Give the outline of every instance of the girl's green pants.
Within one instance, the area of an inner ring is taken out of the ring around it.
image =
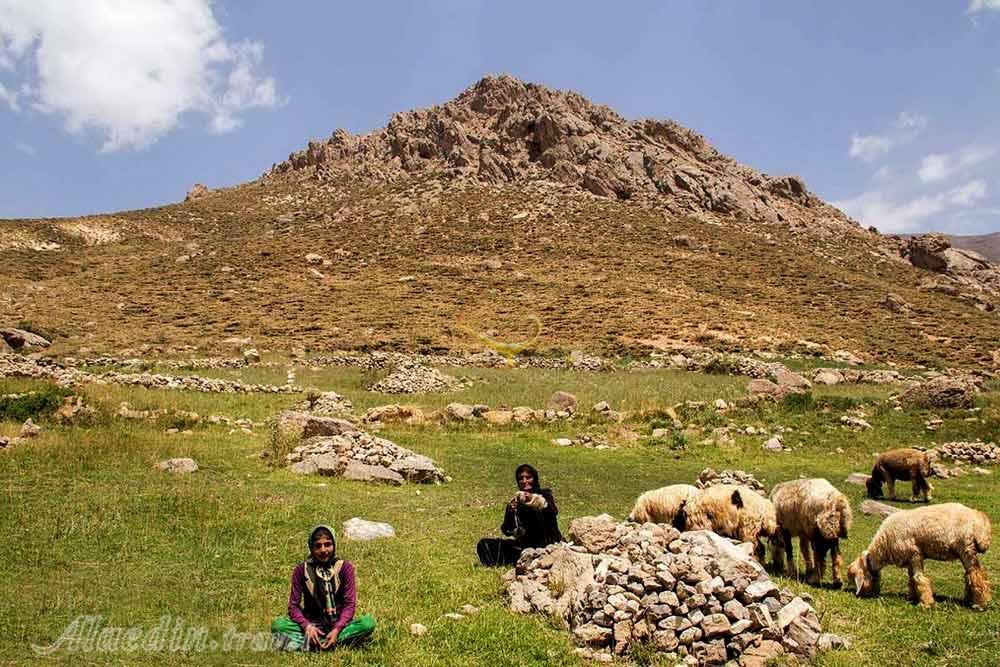
[[[286,616],[282,616],[272,621],[271,630],[275,649],[281,651],[310,650],[306,645],[305,635],[299,625]],[[374,618],[371,614],[365,614],[352,620],[338,635],[336,646],[345,645],[355,645],[365,640],[374,632],[376,625]],[[314,650],[318,650],[318,647],[310,647]]]

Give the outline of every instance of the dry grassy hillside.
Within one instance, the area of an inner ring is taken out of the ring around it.
[[[988,364],[1000,338],[1000,320],[955,297],[917,288],[928,274],[886,254],[876,236],[858,229],[803,228],[675,216],[646,203],[597,198],[570,186],[543,183],[490,185],[417,176],[385,185],[352,178],[328,184],[311,180],[247,184],[174,206],[75,220],[2,222],[0,228],[0,325],[26,320],[56,336],[55,350],[116,351],[146,343],[164,348],[188,343],[212,350],[230,336],[252,336],[255,343],[283,349],[302,344],[320,350],[381,347],[405,349],[475,349],[477,342],[454,326],[458,323],[514,341],[533,328],[528,316],[535,313],[543,323],[540,349],[558,352],[578,347],[605,352],[643,349],[640,341],[698,341],[715,347],[792,348],[802,339],[856,352],[869,359],[954,365]],[[890,292],[902,298],[911,310],[897,313],[881,305]],[[308,253],[320,254],[328,262],[308,263]]]

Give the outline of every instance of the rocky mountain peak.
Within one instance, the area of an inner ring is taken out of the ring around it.
[[[670,120],[626,120],[608,107],[594,103],[575,92],[555,90],[507,75],[487,76],[450,101],[438,106],[394,114],[384,128],[359,136],[338,129],[326,140],[310,142],[305,150],[293,154],[264,175],[265,180],[309,176],[322,180],[340,179],[347,175],[391,182],[415,174],[432,174],[493,184],[541,180],[559,182],[600,197],[651,200],[673,213],[735,217],[755,222],[810,226],[826,223],[856,225],[843,214],[811,194],[800,179],[794,176],[772,177],[760,173],[718,152],[701,135]]]

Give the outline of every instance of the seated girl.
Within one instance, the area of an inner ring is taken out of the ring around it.
[[[512,539],[484,538],[476,545],[480,563],[487,566],[506,566],[515,564],[524,548],[539,548],[564,540],[558,528],[557,516],[558,510],[551,490],[541,488],[538,473],[531,465],[522,464],[514,471],[518,491],[506,506],[501,532]]]
[[[287,615],[272,622],[272,633],[278,650],[308,650],[315,651],[331,649],[340,644],[354,645],[368,638],[375,629],[375,621],[369,613],[355,620],[356,594],[355,566],[350,562],[336,557],[335,531],[325,524],[312,529],[308,541],[310,556],[293,569]]]

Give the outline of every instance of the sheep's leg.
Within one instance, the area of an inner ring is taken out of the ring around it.
[[[890,500],[896,500],[895,479],[891,474],[885,474],[885,478],[888,489],[888,495]]]
[[[787,576],[794,578],[798,578],[798,571],[795,563],[793,549],[792,536],[788,530],[784,530],[782,533],[785,554],[787,562]]]
[[[832,586],[837,589],[841,588],[843,584],[842,575],[843,558],[839,548],[839,540],[834,539],[830,545],[831,559],[831,566]]]
[[[922,607],[929,607],[934,605],[934,598],[930,580],[923,571],[923,561],[922,557],[918,555],[912,559],[908,568],[909,578],[909,586],[911,598],[915,599]]]
[[[826,546],[821,536],[815,536],[812,541],[813,558],[814,564],[812,571],[807,578],[807,583],[815,586],[819,586],[825,570],[826,550]]]
[[[974,552],[962,554],[961,561],[966,570],[965,579],[965,602],[974,609],[981,610],[985,609],[992,597],[991,590],[987,575],[979,562],[978,556]]]
[[[800,536],[799,539],[800,554],[803,561],[803,565],[804,573],[808,581],[812,575],[813,565],[813,561],[810,547],[808,539],[804,536]]]

